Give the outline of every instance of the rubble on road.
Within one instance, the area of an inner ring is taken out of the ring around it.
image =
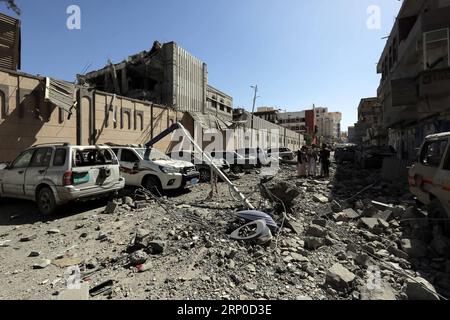
[[[450,296],[449,275],[448,239],[428,221],[426,213],[416,207],[404,184],[378,182],[378,171],[356,170],[349,166],[332,167],[331,179],[298,179],[294,167],[285,165],[273,179],[262,178],[256,174],[246,174],[237,183],[239,188],[259,210],[255,211],[244,210],[232,197],[227,186],[220,183],[218,198],[205,200],[211,188],[208,184],[197,185],[186,193],[155,198],[143,190],[130,191],[100,208],[76,215],[57,217],[51,221],[0,229],[6,236],[0,236],[1,255],[12,256],[0,269],[5,283],[3,291],[12,298],[97,299],[244,299],[351,300],[440,299]],[[80,291],[67,290],[67,267],[80,271],[83,284]],[[42,266],[45,270],[34,270],[33,265]],[[54,259],[40,261],[41,257]]]

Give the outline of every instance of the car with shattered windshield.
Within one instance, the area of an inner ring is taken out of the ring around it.
[[[125,180],[121,177],[118,160],[116,156],[108,146],[73,146],[68,143],[57,144],[37,145],[25,150],[13,161],[0,169],[0,196],[35,201],[41,213],[47,215],[54,213],[58,206],[74,200],[83,200],[113,195],[125,186]]]
[[[418,154],[417,162],[410,167],[408,177],[410,190],[417,198],[422,203],[428,206],[431,218],[438,219],[443,219],[446,231],[450,232],[450,198],[450,132],[427,136]]]
[[[129,146],[112,146],[112,150],[117,156],[119,160],[121,173],[124,178],[127,186],[133,186],[137,187],[142,186],[148,190],[154,192],[159,193],[166,190],[177,190],[192,186],[198,183],[199,179],[199,173],[196,169],[195,165],[190,162],[181,160],[175,160],[166,155],[156,148],[148,148]]]

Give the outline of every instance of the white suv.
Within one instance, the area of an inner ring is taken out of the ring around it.
[[[196,184],[199,178],[199,174],[193,164],[187,161],[173,160],[158,150],[154,148],[149,149],[137,147],[123,147],[113,146],[112,149],[119,159],[121,173],[125,180],[126,185],[133,186],[142,186],[151,191],[174,190],[181,189]]]
[[[58,206],[73,200],[93,198],[113,194],[124,187],[125,181],[120,175],[118,160],[110,148],[105,146],[73,146],[67,143],[59,144],[36,145],[24,151],[11,163],[0,169],[0,196],[5,197],[31,200],[36,202],[41,213],[45,215],[52,214]]]

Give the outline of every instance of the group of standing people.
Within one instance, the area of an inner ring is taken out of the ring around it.
[[[323,144],[320,150],[316,145],[308,146],[304,146],[298,151],[297,158],[297,172],[299,177],[317,177],[317,165],[320,164],[320,177],[329,177],[330,159],[331,153],[326,144]]]

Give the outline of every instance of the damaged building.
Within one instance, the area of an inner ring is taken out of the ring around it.
[[[400,158],[410,161],[414,160],[416,156],[416,150],[428,134],[450,131],[450,68],[449,45],[450,13],[450,2],[438,0],[405,0],[398,15],[395,23],[379,61],[377,68],[378,73],[382,75],[381,82],[378,91],[378,99],[382,105],[383,111],[383,126],[389,135],[387,143],[396,149]]]
[[[155,41],[151,50],[138,53],[129,57],[125,61],[115,64],[111,62],[102,69],[77,76],[79,84],[107,92],[131,98],[163,105],[173,108],[179,111],[198,112],[205,114],[211,113],[227,120],[232,120],[233,101],[232,97],[208,85],[208,76],[207,65],[174,42],[162,44]]]
[[[385,145],[387,137],[385,130],[382,129],[382,122],[383,118],[382,107],[377,97],[362,98],[358,107],[358,122],[355,124],[352,139],[353,142],[361,145]]]

